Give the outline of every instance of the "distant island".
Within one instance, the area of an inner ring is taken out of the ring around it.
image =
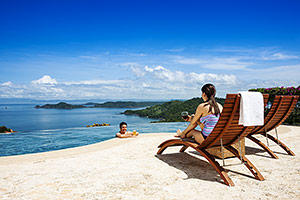
[[[192,98],[192,99],[184,101],[180,101],[178,100],[166,102],[162,104],[156,105],[139,110],[127,110],[121,114],[130,115],[136,115],[142,117],[146,117],[156,119],[158,119],[158,121],[152,121],[155,122],[179,122],[184,120],[181,117],[181,112],[186,111],[190,114],[194,114],[198,105],[203,102],[202,98]],[[224,105],[225,99],[223,98],[216,98],[216,101],[222,105]]]
[[[63,102],[59,102],[61,103],[53,104],[47,104],[40,106],[41,105],[36,105],[35,108],[38,109],[42,108],[45,109],[70,109],[81,108],[85,108],[85,106],[81,105],[74,105]]]
[[[55,104],[47,104],[40,106],[41,105],[36,105],[35,108],[38,109],[68,109],[87,108],[139,108],[144,107],[151,106],[164,103],[165,102],[157,101],[146,101],[142,102],[126,101],[118,101],[112,102],[114,101],[108,101],[110,102],[100,103],[95,103],[91,102],[83,104],[76,105],[65,103],[67,102],[62,102]]]

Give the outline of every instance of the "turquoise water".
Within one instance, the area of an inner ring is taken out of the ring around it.
[[[128,130],[136,130],[141,133],[170,132],[175,133],[178,128],[183,129],[187,125],[184,123],[150,123],[153,119],[122,115],[123,114],[119,114],[127,109],[121,108],[86,108],[69,110],[49,109],[34,109],[35,104],[0,104],[0,126],[4,125],[18,132],[0,135],[0,156],[6,156],[42,152],[62,149],[81,146],[99,142],[113,138],[120,128],[118,126],[121,121],[126,121],[128,124]],[[102,127],[92,127],[86,128],[85,126],[94,123],[108,123],[112,126]]]

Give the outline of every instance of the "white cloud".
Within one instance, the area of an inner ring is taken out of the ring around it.
[[[142,53],[131,53],[128,55],[137,57],[141,57],[148,56],[146,54]]]
[[[167,51],[172,52],[183,52],[184,50],[184,48],[175,48],[173,49],[167,49]]]
[[[57,81],[49,76],[50,75],[44,75],[43,77],[37,80],[34,80],[30,83],[34,84],[43,85],[43,84],[48,85],[52,85],[57,84]]]
[[[299,80],[300,74],[300,64],[295,64],[297,65],[282,65],[274,67],[265,68],[251,69],[248,70],[247,74],[242,75],[241,77],[244,78],[249,77],[249,79],[271,80],[293,81],[294,80],[300,84],[300,78]]]
[[[151,86],[151,85],[146,83],[142,83],[142,87],[146,88]]]
[[[81,58],[92,60],[97,60],[97,57],[93,56],[78,56]]]
[[[299,56],[292,55],[288,55],[281,53],[275,53],[269,54],[268,52],[266,53],[267,52],[263,53],[262,58],[262,60],[282,60],[295,59],[299,59]]]
[[[194,65],[202,68],[214,70],[248,70],[254,67],[262,66],[262,68],[271,67],[277,64],[276,61],[284,61],[287,63],[291,63],[295,64],[295,61],[299,60],[300,56],[295,53],[284,53],[273,50],[257,49],[233,49],[235,50],[227,49],[222,50],[217,49],[215,54],[199,54],[199,56],[189,56],[191,57],[183,56],[173,56],[173,62],[188,66],[189,65],[193,66]],[[275,61],[271,64],[270,66],[271,61]],[[246,73],[248,71],[243,71]],[[215,51],[209,50],[213,52]],[[268,63],[268,65],[265,64]]]
[[[203,73],[199,74],[195,73],[190,73],[191,81],[196,82],[204,83],[205,82],[212,82],[210,81],[216,82],[220,82],[224,84],[232,85],[236,85],[238,82],[238,81],[235,75],[229,74],[215,74],[207,73],[209,74]]]
[[[145,74],[144,70],[141,69],[137,63],[122,63],[121,66],[125,66],[130,68],[130,69],[136,76],[141,77],[145,75]]]
[[[120,66],[130,67],[133,66],[139,66],[139,64],[135,62],[126,62],[124,63],[120,63]]]
[[[224,53],[229,54],[227,53],[238,55],[242,55],[247,57],[251,59],[260,60],[281,60],[298,59],[300,58],[299,53],[294,53],[288,54],[280,52],[279,51],[277,48],[271,47],[259,47],[255,49],[251,49],[235,47],[234,48],[228,47],[223,47],[225,48],[221,48],[210,50],[206,50],[209,51],[221,53]]]
[[[45,94],[43,95],[48,95],[57,96],[62,95],[64,92],[64,90],[60,88],[52,87],[42,86],[44,87],[39,87],[37,88],[39,92]]]
[[[145,71],[149,72],[160,71],[170,71],[161,66],[158,66],[154,68],[151,68],[147,66],[145,66]]]
[[[178,71],[173,72],[161,66],[158,66],[153,68],[146,66],[144,68],[144,72],[141,74],[146,74],[152,77],[167,81],[172,81],[170,82],[177,81],[182,81],[184,77],[183,78],[184,74],[182,72]]]
[[[202,64],[207,62],[200,59],[190,58],[182,58],[184,59],[179,59],[175,61],[181,64],[186,64],[190,65],[191,63],[191,65],[196,64]]]
[[[240,47],[220,47],[222,48],[208,49],[204,51],[209,52],[225,53],[229,53],[242,54],[240,53],[244,54],[246,53],[247,54],[253,54],[257,52],[257,49],[253,49]]]
[[[161,66],[153,67],[153,68],[146,66],[142,69],[143,68],[139,68],[137,69],[137,67],[132,71],[138,76],[148,79],[151,77],[151,80],[156,79],[165,82],[173,83],[196,84],[208,82],[221,82],[224,84],[236,84],[237,80],[235,76],[231,74],[224,74],[202,73],[197,73],[193,72],[189,73],[185,73],[181,71],[172,71]],[[136,73],[136,71],[139,71],[139,73]]]
[[[14,84],[10,81],[6,82],[5,82],[0,85],[4,86],[10,86]]]
[[[177,57],[177,59],[175,59],[175,62],[182,64],[191,65],[199,65],[199,67],[210,69],[217,69],[230,70],[245,69],[249,66],[253,64],[254,63],[243,61],[242,60],[246,58],[244,57],[228,57],[224,58],[220,57],[200,58],[191,58]]]
[[[67,82],[63,82],[60,84],[69,85],[106,85],[113,84],[118,85],[123,84],[126,82],[123,80],[88,80],[84,81],[75,81]]]

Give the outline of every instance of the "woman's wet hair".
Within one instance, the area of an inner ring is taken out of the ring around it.
[[[205,102],[209,103],[206,105],[209,105],[209,112],[211,112],[211,114],[214,109],[214,111],[213,115],[214,113],[217,117],[220,113],[220,111],[217,103],[215,99],[216,91],[216,89],[214,85],[209,83],[210,84],[205,84],[201,89],[202,92],[205,93],[208,98],[209,99]]]
[[[127,123],[125,122],[121,122],[119,126],[120,128],[121,129],[123,125],[126,125],[127,127]]]

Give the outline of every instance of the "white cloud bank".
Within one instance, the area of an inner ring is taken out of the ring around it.
[[[161,66],[153,67],[153,68],[146,66],[142,68],[136,66],[132,66],[131,68],[134,73],[139,77],[147,78],[146,79],[151,76],[151,79],[156,79],[164,82],[169,83],[175,84],[178,83],[186,85],[191,85],[208,82],[219,82],[223,84],[233,84],[233,85],[237,84],[237,80],[235,76],[231,74],[224,74],[202,73],[197,73],[193,72],[189,73],[185,73],[181,71],[172,71]]]
[[[44,75],[40,79],[32,81],[28,84],[17,85],[9,81],[0,84],[0,98],[14,98],[51,99],[62,99],[66,100],[81,99],[186,99],[202,95],[200,89],[205,83],[213,83],[217,88],[217,96],[221,97],[225,97],[226,93],[236,93],[242,90],[247,90],[251,88],[281,86],[298,86],[300,83],[298,70],[300,65],[284,65],[266,69],[247,69],[248,75],[244,77],[230,73],[206,73],[186,72],[179,70],[171,70],[160,65],[151,67],[147,66],[141,66],[137,63],[132,62],[120,65],[124,68],[129,69],[130,78],[104,80],[102,79],[96,80],[74,81],[56,81],[56,79],[48,75]],[[230,61],[235,63],[235,60]],[[259,77],[257,74],[261,74]]]

